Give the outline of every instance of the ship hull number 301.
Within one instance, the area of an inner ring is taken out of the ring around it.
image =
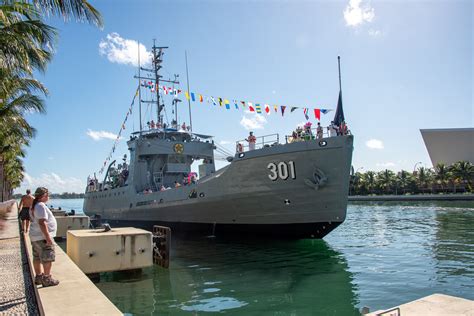
[[[275,181],[279,179],[283,180],[287,180],[288,178],[295,179],[296,179],[295,164],[293,161],[287,161],[289,162],[269,163],[267,167],[271,173],[267,176],[270,180]]]

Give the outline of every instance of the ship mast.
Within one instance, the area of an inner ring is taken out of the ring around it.
[[[142,131],[142,120],[141,113],[142,115],[141,104],[141,85],[140,80],[139,78],[138,86],[139,96],[138,94],[139,100],[139,121],[140,135]],[[138,77],[140,77],[140,66],[141,68],[140,61],[140,42],[138,42]]]
[[[160,46],[156,46],[156,40],[154,40],[152,51],[152,69],[149,69],[141,67],[139,69],[152,74],[152,77],[148,77],[134,76],[140,81],[141,79],[148,80],[153,80],[154,82],[156,94],[156,101],[148,101],[140,100],[140,102],[149,103],[156,103],[157,109],[157,122],[161,122],[161,113],[164,107],[164,103],[160,102],[160,96],[159,87],[160,81],[175,84],[179,84],[175,76],[175,80],[168,80],[160,79],[163,77],[159,73],[160,69],[162,68],[161,64],[163,61],[164,49],[167,49],[169,47]]]

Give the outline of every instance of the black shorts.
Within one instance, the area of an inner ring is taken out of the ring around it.
[[[28,207],[23,207],[20,212],[19,216],[21,220],[30,220],[30,216],[29,212],[30,208]]]

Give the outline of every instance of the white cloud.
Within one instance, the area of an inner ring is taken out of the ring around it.
[[[376,166],[380,167],[389,168],[387,167],[392,167],[396,166],[396,164],[392,162],[387,162],[383,163],[376,163]]]
[[[266,118],[262,115],[257,114],[253,114],[250,118],[244,115],[241,120],[240,123],[246,130],[263,129],[264,129],[264,124],[268,123],[267,122]]]
[[[380,140],[375,139],[371,139],[367,141],[366,142],[366,146],[371,149],[384,149],[384,145],[382,141]]]
[[[104,131],[93,131],[89,129],[88,130],[86,134],[94,140],[97,141],[104,139],[110,139],[115,140],[117,137],[117,135],[110,132]]]
[[[348,4],[343,13],[345,21],[348,26],[355,27],[364,23],[370,23],[374,19],[375,15],[374,8],[372,8],[368,2],[362,4],[363,0],[350,0]]]
[[[50,192],[54,193],[73,192],[80,193],[84,192],[85,188],[85,180],[83,181],[73,177],[63,178],[59,175],[53,172],[48,174],[46,173],[42,174],[38,177],[33,177],[27,173],[24,173],[24,178],[22,183],[20,187],[14,190],[19,193],[24,193],[29,188],[33,193],[36,188],[41,186],[47,188]]]
[[[382,32],[379,30],[370,29],[368,32],[368,34],[372,37],[377,38],[381,36],[382,36]]]
[[[103,39],[99,44],[99,51],[100,55],[106,56],[108,60],[114,63],[124,64],[129,65],[138,66],[138,42],[134,40],[121,38],[118,33],[109,33],[104,41]],[[147,51],[145,46],[142,44],[140,44],[140,65],[146,65],[151,63],[151,52]]]

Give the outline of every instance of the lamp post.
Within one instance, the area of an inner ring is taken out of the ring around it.
[[[413,174],[415,174],[417,165],[420,164],[422,164],[422,162],[418,162],[416,163],[415,163],[413,171]]]

